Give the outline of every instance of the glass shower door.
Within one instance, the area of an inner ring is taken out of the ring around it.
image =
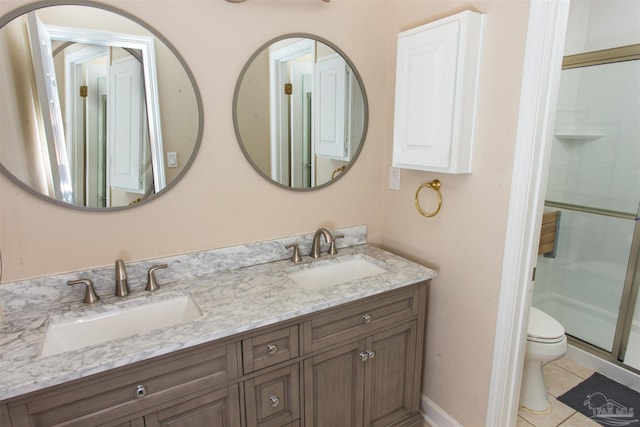
[[[558,320],[570,335],[615,359],[622,359],[626,349],[629,360],[636,359],[635,366],[640,370],[640,311],[635,324],[632,320],[639,279],[635,273],[639,246],[638,218],[640,199],[640,59],[583,65],[563,70],[561,80],[545,205],[547,209],[559,210],[561,214],[555,259],[539,257],[533,304]],[[629,332],[638,330],[636,336]]]

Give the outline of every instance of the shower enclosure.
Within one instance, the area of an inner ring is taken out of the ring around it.
[[[572,343],[615,363],[624,365],[632,370],[640,371],[640,306],[639,300],[640,274],[639,250],[640,243],[640,45],[564,57],[545,205],[545,209],[561,211],[555,257],[539,257],[532,304],[553,316],[563,325]]]

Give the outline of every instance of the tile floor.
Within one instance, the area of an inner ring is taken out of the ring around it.
[[[517,427],[602,427],[597,423],[566,405],[556,400],[556,397],[560,396],[586,379],[595,372],[580,365],[566,356],[563,358],[547,364],[544,368],[545,380],[547,384],[548,392],[551,405],[551,412],[544,414],[536,414],[520,409],[517,421]],[[415,424],[415,427],[431,427],[425,422]]]
[[[536,414],[520,409],[518,418],[517,427],[592,427],[601,426],[563,403],[556,400],[556,397],[560,396],[593,374],[592,370],[587,369],[565,356],[565,357],[554,362],[549,363],[544,366],[544,373],[551,406],[551,412],[544,414]]]

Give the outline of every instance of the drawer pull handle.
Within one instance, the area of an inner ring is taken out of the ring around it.
[[[375,352],[371,350],[367,351],[366,351],[359,353],[359,358],[360,356],[361,361],[365,362],[370,359],[373,359],[375,356]]]
[[[372,316],[370,314],[366,314],[366,313],[362,315],[362,319],[364,320],[364,323],[370,323],[372,320]]]
[[[271,396],[269,399],[270,402],[272,407],[276,407],[279,405],[280,401],[280,400],[277,396],[273,395],[275,396]]]
[[[268,351],[269,354],[272,355],[277,353],[278,349],[277,345],[273,344],[268,344],[266,347]]]
[[[142,398],[146,396],[147,392],[147,388],[143,385],[138,385],[136,388],[135,395],[137,399]]]

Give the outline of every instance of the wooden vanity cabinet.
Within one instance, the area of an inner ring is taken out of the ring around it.
[[[114,427],[370,427],[400,426],[418,414],[428,281],[426,281],[280,323],[235,337],[190,348],[25,395],[0,403],[0,425],[13,427],[88,426]]]

